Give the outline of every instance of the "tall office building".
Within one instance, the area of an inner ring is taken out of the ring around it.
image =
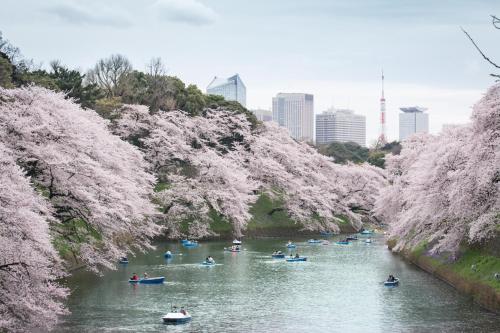
[[[272,99],[272,113],[273,121],[277,122],[280,126],[286,127],[289,131],[291,135],[295,140],[313,142],[314,120],[314,99],[312,94],[296,93],[279,93]]]
[[[261,109],[254,109],[249,111],[255,114],[256,118],[260,121],[266,122],[267,121],[272,121],[272,111]]]
[[[408,137],[415,133],[428,133],[429,129],[429,121],[428,114],[424,112],[428,109],[424,108],[415,106],[416,107],[404,107],[399,109],[403,112],[399,114],[399,140],[402,141]]]
[[[362,146],[366,146],[366,117],[361,115],[355,114],[353,110],[341,109],[336,110],[332,108],[320,114],[316,115],[316,144],[328,144],[334,142],[354,142]]]
[[[224,97],[227,101],[235,101],[239,102],[242,106],[246,106],[246,88],[244,84],[238,74],[236,74],[228,78],[221,78],[215,77],[207,87],[207,94],[219,95]]]

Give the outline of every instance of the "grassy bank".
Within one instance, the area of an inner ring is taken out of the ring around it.
[[[431,256],[427,254],[426,244],[422,244],[412,251],[406,251],[399,253],[403,256],[419,267],[453,286],[459,291],[471,296],[475,302],[492,311],[500,314],[500,279],[496,278],[495,274],[500,272],[500,257],[495,253],[490,252],[487,247],[481,248],[470,248],[464,247],[458,260],[453,262],[437,257]],[[389,248],[393,248],[394,242],[388,241]]]
[[[261,194],[259,198],[251,208],[250,213],[252,217],[248,224],[244,233],[247,237],[270,236],[316,235],[319,232],[303,230],[304,226],[289,217],[287,211],[283,209],[284,203],[279,197],[273,198],[266,194]],[[211,215],[212,222],[210,226],[212,231],[216,232],[220,238],[231,238],[233,232],[231,224],[225,219],[213,212]],[[342,232],[349,233],[355,232],[346,217],[339,215],[338,224]]]

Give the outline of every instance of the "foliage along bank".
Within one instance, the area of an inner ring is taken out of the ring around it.
[[[500,280],[496,274],[500,273],[500,85],[494,85],[474,107],[471,124],[447,129],[438,135],[416,135],[405,141],[401,153],[388,159],[387,168],[390,185],[383,189],[375,205],[375,212],[390,225],[389,233],[392,250],[403,254],[427,270],[433,271],[460,289],[475,295],[476,299],[490,308],[499,311]]]

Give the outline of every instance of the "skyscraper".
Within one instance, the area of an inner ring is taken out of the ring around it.
[[[313,142],[314,120],[314,99],[312,94],[296,93],[278,93],[272,100],[273,105],[272,110],[273,121],[277,122],[281,126],[286,127],[289,131],[291,135],[295,140]]]
[[[239,102],[242,106],[246,106],[246,88],[244,84],[238,74],[236,74],[228,78],[221,78],[215,77],[207,87],[207,94],[211,94],[223,96],[226,100],[231,101],[235,101]]]
[[[336,110],[332,108],[320,114],[316,115],[316,144],[328,144],[332,142],[354,142],[362,146],[366,146],[366,117],[364,116],[355,114],[353,110],[341,109]]]
[[[399,109],[403,112],[399,114],[399,140],[402,141],[408,137],[415,133],[428,133],[429,129],[429,121],[428,114],[424,112],[428,109],[416,106],[414,107],[403,107]]]

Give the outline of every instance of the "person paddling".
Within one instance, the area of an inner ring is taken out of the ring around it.
[[[140,280],[139,279],[139,276],[135,273],[133,273],[133,277],[132,275],[131,280],[136,281]]]

